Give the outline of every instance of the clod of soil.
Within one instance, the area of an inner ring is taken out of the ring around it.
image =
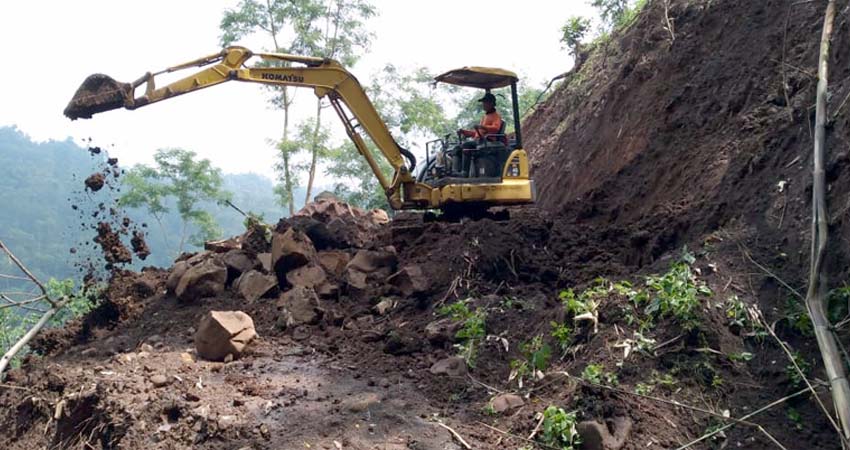
[[[93,192],[96,192],[103,188],[105,181],[105,177],[102,173],[98,172],[91,174],[85,181],[85,187]]]
[[[106,261],[111,264],[118,264],[129,263],[133,260],[131,253],[121,241],[119,234],[113,230],[110,224],[105,222],[99,222],[97,226],[98,235],[95,240],[101,247]]]
[[[133,236],[131,240],[131,244],[133,251],[139,259],[144,260],[151,254],[150,250],[144,238],[144,234],[138,231],[134,231]]]

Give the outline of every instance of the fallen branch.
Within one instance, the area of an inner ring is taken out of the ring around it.
[[[17,301],[10,298],[6,295],[2,295],[2,300],[6,301],[9,305],[0,305],[0,308],[5,307],[11,307],[15,306],[41,313],[40,319],[13,345],[0,358],[0,380],[2,380],[4,372],[17,353],[27,345],[44,326],[48,323],[50,319],[66,305],[70,300],[67,296],[57,299],[51,298],[46,288],[11,251],[1,240],[0,243],[0,248],[19,269],[27,276],[28,280],[35,284],[41,291],[42,295],[25,300]],[[30,307],[29,304],[43,300],[47,302],[52,306],[46,311]]]
[[[473,447],[466,442],[461,435],[457,433],[454,429],[440,422],[434,422],[438,425],[444,428],[449,431],[460,444],[467,449],[472,450]]]
[[[34,337],[55,314],[66,305],[68,301],[68,297],[64,297],[58,301],[50,301],[54,306],[45,312],[36,324],[3,355],[0,359],[0,378],[8,365],[17,353],[33,339]]]

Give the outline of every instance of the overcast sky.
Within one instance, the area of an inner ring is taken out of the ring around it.
[[[231,83],[132,111],[121,110],[97,115],[94,119],[71,122],[61,114],[67,102],[87,75],[100,71],[120,81],[131,82],[146,73],[219,51],[219,22],[224,10],[237,4],[236,0],[148,0],[142,3],[111,0],[5,2],[0,8],[0,40],[3,44],[4,71],[0,85],[0,126],[15,125],[36,140],[72,138],[79,141],[89,137],[118,157],[123,165],[149,161],[156,148],[181,147],[195,151],[229,173],[254,172],[273,176],[274,149],[267,142],[281,135],[282,114],[268,108],[263,90],[255,84]],[[388,62],[404,69],[424,65],[436,72],[467,65],[502,67],[519,73],[538,85],[570,68],[572,61],[559,44],[559,29],[568,16],[593,14],[584,0],[548,1],[541,0],[507,1],[430,0],[426,2],[403,0],[373,0],[380,14],[367,25],[376,34],[370,50],[351,71],[366,85],[370,75]],[[310,90],[299,90],[294,120],[309,118],[314,110],[314,98]],[[336,135],[342,135],[342,128],[335,117],[327,116]],[[250,40],[242,44],[256,49],[262,42]]]

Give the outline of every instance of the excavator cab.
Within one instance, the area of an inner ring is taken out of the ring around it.
[[[481,89],[488,93],[496,89],[510,87],[514,131],[509,137],[506,133],[507,124],[503,119],[500,131],[465,140],[462,135],[453,136],[449,134],[442,138],[426,143],[426,163],[418,177],[418,181],[438,187],[453,185],[461,185],[485,187],[499,185],[519,179],[528,184],[529,194],[533,197],[533,187],[528,177],[528,166],[527,157],[522,147],[522,139],[517,88],[518,78],[515,73],[503,69],[482,67],[464,67],[443,73],[435,78],[435,83],[443,83]],[[515,203],[530,203],[534,198],[527,198],[525,202],[519,201]]]

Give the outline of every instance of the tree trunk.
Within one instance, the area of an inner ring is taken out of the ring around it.
[[[822,33],[818,66],[818,81],[816,97],[816,111],[813,159],[814,167],[813,173],[811,266],[806,302],[831,388],[833,399],[841,425],[844,439],[850,439],[850,384],[847,379],[842,359],[834,336],[830,331],[830,326],[826,312],[826,279],[821,276],[828,237],[824,165],[825,155],[825,126],[827,114],[827,101],[829,48],[835,14],[835,0],[828,1]]]
[[[321,122],[321,112],[322,110],[321,99],[317,99],[316,119],[311,144],[311,161],[305,199],[305,204],[311,202],[312,189],[315,177],[319,147],[318,137],[320,132]]]
[[[289,213],[289,217],[293,216],[295,212],[294,203],[293,185],[291,176],[290,163],[290,156],[288,151],[282,151],[284,178],[284,188],[287,198]],[[283,142],[288,143],[289,119],[289,107],[290,105],[285,86],[284,89],[284,119]]]

